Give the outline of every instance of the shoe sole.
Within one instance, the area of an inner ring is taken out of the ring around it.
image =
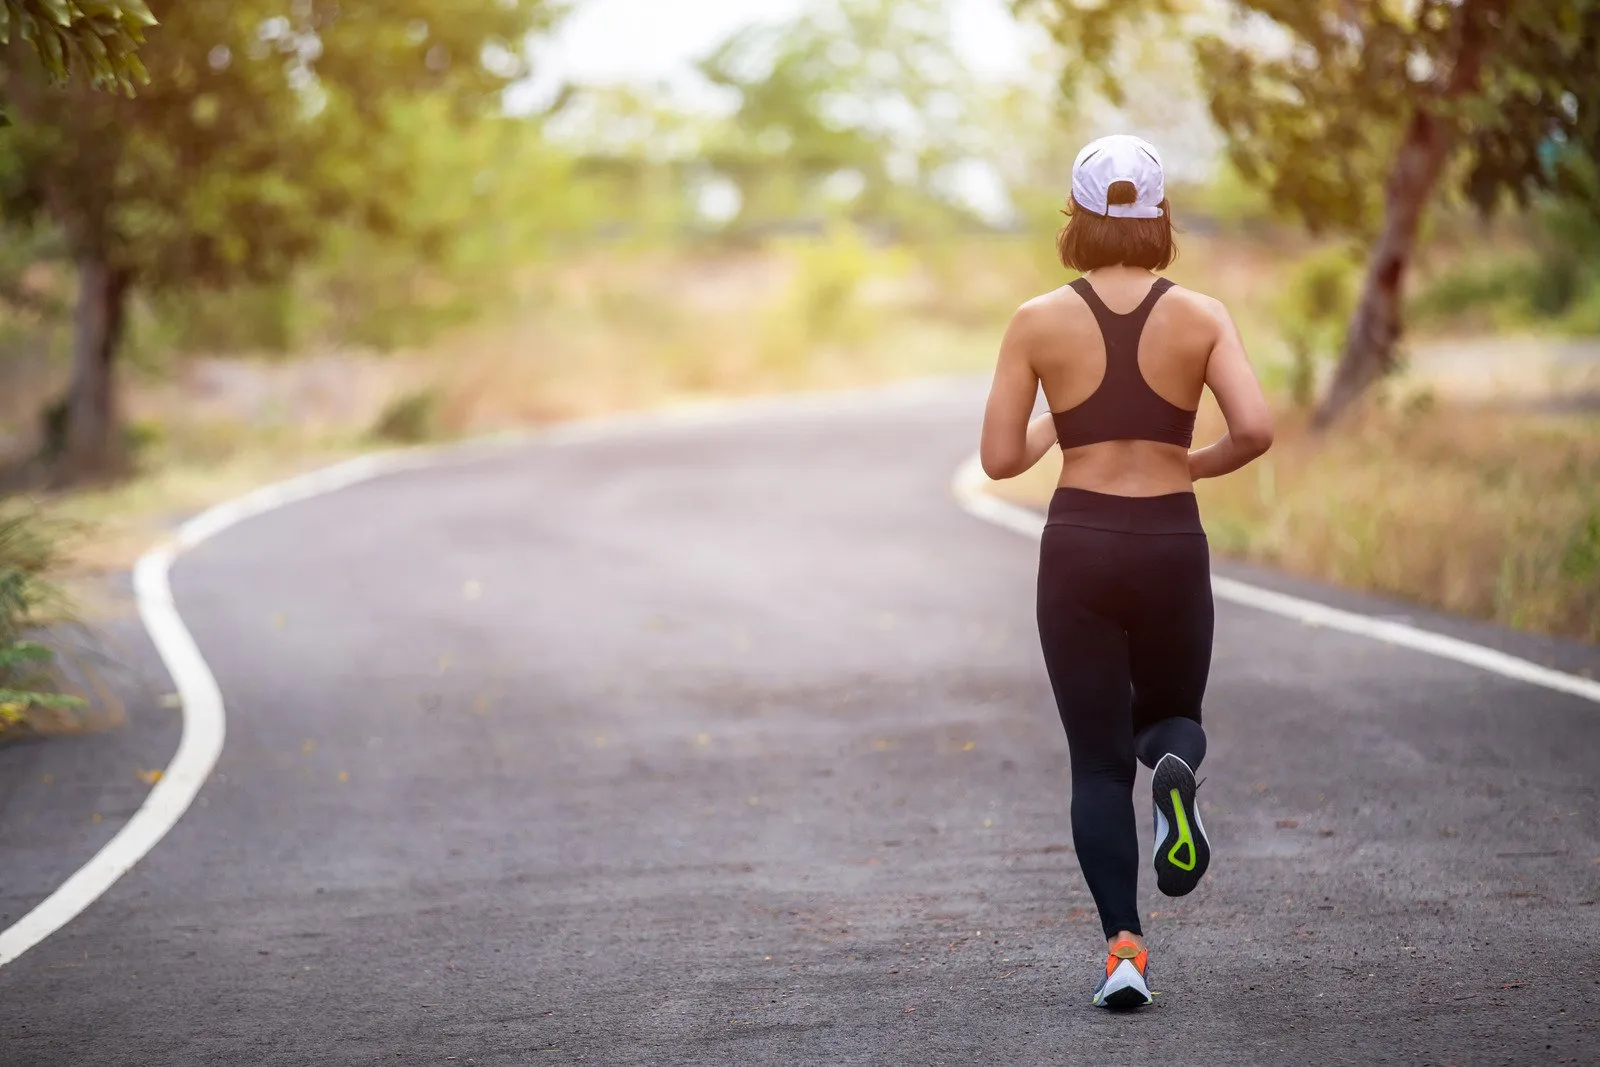
[[[1124,972],[1121,968],[1106,984],[1117,983],[1115,987],[1107,992],[1097,991],[1092,1001],[1094,1005],[1114,1010],[1126,1010],[1147,1005],[1153,1003],[1153,996],[1149,991],[1145,976],[1139,974],[1135,968],[1129,966]]]
[[[1151,998],[1146,994],[1130,986],[1120,989],[1101,998],[1097,1005],[1112,1010],[1128,1010],[1148,1005],[1152,1002]]]
[[[1209,847],[1195,802],[1195,780],[1193,772],[1181,758],[1168,753],[1158,762],[1153,775],[1153,799],[1157,816],[1157,840],[1154,857],[1158,888],[1165,895],[1175,897],[1186,895],[1196,887],[1209,866]]]

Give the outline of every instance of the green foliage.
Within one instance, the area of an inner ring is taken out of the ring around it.
[[[702,157],[714,172],[732,181],[742,195],[737,224],[758,224],[801,216],[823,217],[843,206],[858,217],[908,227],[926,227],[959,212],[939,191],[946,168],[970,154],[979,132],[975,111],[976,87],[953,47],[948,0],[817,0],[787,23],[754,25],[735,34],[698,65],[713,84],[732,91],[739,101],[731,121],[707,140]]]
[[[437,437],[440,400],[438,390],[431,388],[422,388],[403,393],[389,402],[375,421],[370,433],[374,439],[403,444],[418,444]]]
[[[1474,318],[1495,318],[1502,310],[1514,310],[1518,319],[1524,314],[1522,296],[1531,286],[1530,280],[1536,269],[1529,260],[1497,260],[1470,264],[1445,273],[1420,290],[1410,303],[1410,312],[1419,322],[1444,322]]]
[[[1600,0],[1516,4],[1498,0],[1427,0],[1405,5],[1379,0],[1233,0],[1223,8],[1231,19],[1195,36],[1196,58],[1213,117],[1227,140],[1230,155],[1243,177],[1265,189],[1274,203],[1293,208],[1311,228],[1367,234],[1376,224],[1384,183],[1401,129],[1423,110],[1443,120],[1465,157],[1458,170],[1467,195],[1486,211],[1507,197],[1522,203],[1541,188],[1585,198],[1600,211],[1600,199],[1574,175],[1574,164],[1600,155],[1600,65],[1595,62],[1595,42],[1600,36]],[[1067,90],[1092,82],[1115,98],[1124,89],[1111,61],[1122,38],[1197,8],[1184,0],[1123,0],[1119,3],[1084,5],[1068,0],[1014,0],[1018,8],[1043,12],[1064,51]],[[1460,62],[1467,41],[1482,43],[1482,63]]]
[[[1440,276],[1419,292],[1410,307],[1420,321],[1464,325],[1483,323],[1493,328],[1550,327],[1581,335],[1600,334],[1600,217],[1591,213],[1583,202],[1546,196],[1536,203],[1534,232],[1528,254],[1475,259]]]
[[[866,303],[867,287],[872,281],[903,276],[909,267],[904,254],[872,247],[858,229],[846,223],[835,223],[821,239],[786,241],[782,246],[794,263],[794,273],[781,298],[764,310],[761,334],[761,363],[768,368],[790,373],[802,366],[818,346],[849,346],[867,340],[880,324]]]
[[[553,150],[535,121],[488,115],[457,121],[446,98],[432,95],[395,102],[390,109],[388,134],[368,155],[367,174],[374,186],[397,190],[389,205],[390,223],[380,233],[358,219],[330,222],[315,252],[286,278],[216,290],[177,290],[162,294],[133,338],[137,351],[290,353],[314,344],[351,345],[385,351],[422,346],[441,331],[513,307],[521,296],[520,275],[553,244],[590,218],[582,186],[573,180],[570,161]]]
[[[316,247],[331,222],[351,218],[379,228],[393,224],[393,204],[406,193],[404,173],[370,174],[368,154],[388,133],[391,100],[420,92],[444,92],[467,113],[490,104],[495,91],[522,73],[519,39],[543,17],[544,6],[530,2],[456,6],[433,0],[279,3],[268,0],[170,0],[153,5],[163,26],[142,51],[153,87],[135,101],[83,92],[81,87],[32,84],[12,73],[18,128],[12,136],[4,199],[9,219],[46,209],[70,240],[73,256],[100,255],[148,289],[277,279]],[[492,70],[478,58],[497,49],[506,55]]]
[[[136,462],[162,448],[168,442],[168,433],[160,421],[152,419],[136,419],[127,423],[122,430],[126,452]]]
[[[1282,214],[1261,187],[1246,180],[1231,161],[1224,157],[1207,183],[1195,189],[1172,194],[1175,206],[1175,220],[1181,224],[1184,215],[1191,212],[1204,216],[1220,229],[1231,233],[1244,234],[1262,231]]]
[[[1591,513],[1571,532],[1562,557],[1561,571],[1571,581],[1593,588],[1600,584],[1600,509]]]
[[[48,670],[54,659],[50,650],[24,637],[40,620],[40,611],[55,598],[47,576],[56,563],[56,552],[49,533],[35,516],[14,511],[0,516],[0,731],[20,720],[30,708],[78,706],[80,699],[50,691]]]
[[[76,262],[81,294],[68,430],[66,464],[77,472],[106,464],[114,454],[112,373],[129,295],[278,283],[313,255],[341,226],[392,234],[404,224],[398,207],[411,197],[413,171],[379,166],[401,102],[432,93],[450,102],[446,124],[494,111],[499,91],[525,74],[524,39],[558,9],[542,0],[468,4],[440,0],[151,0],[162,29],[140,50],[152,87],[135,101],[89,91],[83,84],[56,85],[40,72],[12,68],[3,71],[17,126],[0,146],[0,211],[9,222],[47,217],[67,240],[64,254]]]
[[[1132,0],[1090,4],[1069,0],[1013,0],[1018,8],[1043,10],[1066,57],[1067,89],[1092,70],[1108,93],[1119,97],[1122,84],[1111,62],[1122,40],[1156,20],[1229,15],[1193,37],[1195,58],[1214,122],[1225,138],[1230,159],[1245,179],[1266,191],[1272,204],[1292,210],[1312,232],[1329,231],[1374,241],[1373,261],[1336,370],[1313,424],[1324,430],[1370,386],[1396,367],[1395,342],[1401,331],[1400,296],[1421,218],[1443,175],[1454,176],[1468,199],[1486,214],[1508,201],[1524,205],[1541,192],[1554,191],[1600,216],[1600,183],[1582,180],[1600,158],[1600,65],[1595,62],[1600,30],[1600,0],[1518,3],[1502,0],[1236,0],[1220,5],[1174,0]],[[1556,295],[1577,277],[1570,259],[1550,277]]]
[[[802,243],[796,247],[797,271],[789,297],[808,338],[816,340],[849,340],[858,338],[861,330],[860,290],[876,266],[871,250],[854,228],[834,227],[823,241]]]
[[[144,355],[151,349],[172,350],[183,353],[262,352],[284,355],[301,349],[313,338],[313,313],[296,278],[269,282],[237,285],[220,290],[173,291],[161,294],[152,304],[153,320],[136,331],[130,342],[133,357]]]
[[[1291,357],[1288,386],[1294,404],[1302,409],[1310,407],[1314,399],[1318,366],[1336,358],[1344,339],[1344,328],[1354,308],[1359,281],[1360,261],[1348,245],[1335,245],[1309,255],[1296,266],[1283,287],[1275,309],[1279,331]]]
[[[1571,307],[1563,318],[1562,324],[1567,331],[1573,334],[1583,336],[1600,336],[1600,283],[1590,285],[1587,293]]]
[[[390,207],[393,224],[381,232],[355,222],[331,228],[315,265],[306,273],[307,288],[320,306],[311,318],[329,340],[385,349],[420,345],[440,331],[512,305],[519,294],[516,273],[542,255],[549,244],[585,221],[585,207],[572,180],[570,162],[553,152],[535,121],[495,116],[454,120],[448,99],[432,96],[397,102],[392,110],[390,133],[367,159],[371,179],[404,192]]]
[[[147,84],[149,78],[137,54],[145,30],[157,22],[143,0],[6,0],[0,7],[0,41],[10,46],[14,35],[32,47],[47,77],[59,83],[81,74],[96,88],[119,90],[131,96],[136,84]]]
[[[1526,256],[1472,264],[1445,273],[1419,292],[1409,308],[1419,322],[1460,327],[1480,326],[1492,329],[1542,328],[1582,335],[1600,334],[1600,277],[1592,265],[1558,250],[1549,256]]]

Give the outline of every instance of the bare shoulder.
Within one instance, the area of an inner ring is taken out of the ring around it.
[[[1193,316],[1221,325],[1229,321],[1231,317],[1224,303],[1217,298],[1183,286],[1174,284],[1167,294],[1167,298],[1177,304],[1182,311]]]
[[[1026,313],[1034,317],[1046,317],[1076,306],[1084,306],[1082,298],[1069,286],[1062,286],[1058,288],[1034,297],[1021,305],[1019,314]]]
[[[1013,315],[1012,324],[1013,328],[1027,331],[1046,330],[1061,322],[1063,317],[1072,313],[1074,304],[1081,308],[1083,300],[1069,287],[1063,287],[1034,297],[1021,304]]]
[[[1234,327],[1234,319],[1227,309],[1227,304],[1205,293],[1175,284],[1166,294],[1166,298],[1173,302],[1174,308],[1188,325],[1210,330],[1214,337],[1229,333]]]

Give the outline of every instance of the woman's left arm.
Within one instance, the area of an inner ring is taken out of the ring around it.
[[[1030,303],[1022,306],[1013,317],[1003,337],[984,417],[980,447],[980,461],[985,472],[992,479],[1001,480],[1023,474],[1042,458],[1057,439],[1053,420],[1047,412],[1030,422],[1029,417],[1036,400],[1039,380],[1033,368],[1030,356],[1040,310]]]
[[[1030,469],[1042,459],[1058,442],[1057,430],[1052,413],[1046,412],[1034,418],[1028,425],[1026,436],[1026,450],[1021,473]]]

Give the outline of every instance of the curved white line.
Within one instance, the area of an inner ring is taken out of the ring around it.
[[[216,683],[173,605],[167,576],[176,548],[165,545],[144,555],[135,567],[134,582],[141,616],[168,669],[177,681],[184,711],[181,739],[172,760],[135,814],[99,852],[44,900],[0,934],[0,966],[13,961],[84,910],[122,876],[166,834],[192,802],[221,752],[224,730],[222,702]]]
[[[179,554],[246,518],[392,470],[410,466],[427,457],[410,453],[388,453],[364,457],[263,488],[212,508],[183,524],[170,541],[149,551],[134,565],[134,588],[140,617],[177,688],[184,721],[176,753],[142,804],[118,832],[80,869],[13,925],[0,932],[0,966],[10,963],[82,912],[140,860],[166,835],[191,804],[220,756],[225,734],[224,704],[217,683],[175,606],[169,581],[169,569]]]
[[[1391,620],[1375,618],[1266,589],[1219,575],[1212,575],[1213,594],[1220,599],[1285,617],[1312,626],[1323,626],[1472,666],[1492,673],[1600,703],[1600,681],[1562,672],[1477,644]],[[951,490],[962,508],[975,516],[1037,540],[1041,535],[1044,519],[1038,512],[997,498],[985,488],[993,482],[984,474],[977,454],[957,468]]]
[[[70,920],[101,895],[157,843],[185,811],[207,777],[221,749],[224,731],[221,697],[214,680],[172,605],[167,573],[176,552],[165,545],[142,556],[135,569],[134,582],[142,619],[179,687],[184,709],[182,734],[176,754],[139,809],[99,852],[42,902],[0,934],[0,967],[14,960]]]
[[[385,474],[494,455],[511,446],[539,441],[558,446],[639,432],[741,421],[769,414],[828,414],[923,400],[963,387],[967,376],[947,376],[835,391],[690,402],[652,410],[579,419],[531,432],[512,432],[443,445],[367,455],[261,488],[214,507],[184,523],[167,542],[144,554],[134,568],[134,588],[141,618],[176,686],[184,719],[177,752],[138,810],[99,852],[28,913],[0,933],[0,966],[10,963],[77,916],[155,847],[193,802],[220,755],[225,735],[225,712],[219,686],[175,607],[169,580],[170,567],[180,554],[247,518]]]

